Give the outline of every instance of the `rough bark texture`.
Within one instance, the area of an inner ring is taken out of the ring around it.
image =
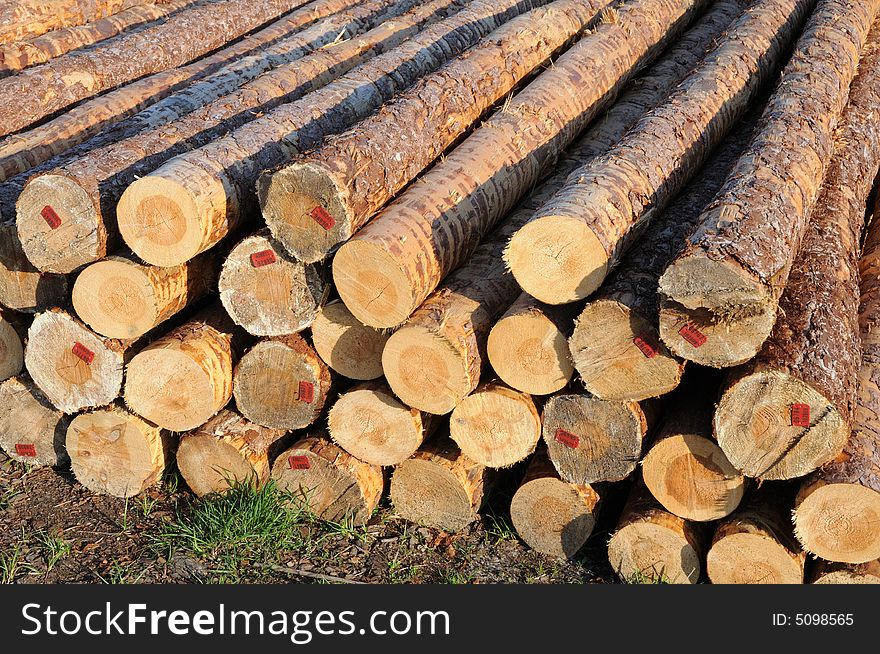
[[[6,43],[77,25],[82,25],[125,10],[134,6],[160,4],[154,0],[55,0],[51,2],[44,0],[15,0],[6,3],[0,9],[0,43]]]
[[[12,42],[0,46],[0,77],[5,73],[17,71],[42,63],[76,49],[82,48],[115,36],[124,31],[139,27],[167,16],[201,0],[168,0],[160,3],[144,2],[86,24],[74,27],[67,27],[23,41]]]
[[[432,439],[410,458],[395,467],[390,486],[391,500],[398,514],[410,521],[452,532],[460,531],[475,520],[489,490],[492,478],[492,470],[467,458],[450,439],[444,437]]]
[[[600,495],[591,486],[570,484],[561,480],[544,451],[539,449],[532,458],[521,482],[511,501],[510,514],[512,523],[518,534],[529,547],[547,555],[563,558],[569,558],[575,555],[588,539],[593,530],[600,505]]]
[[[281,41],[257,55],[242,59],[145,110],[137,117],[144,128],[127,138],[95,149],[63,165],[30,178],[16,203],[19,235],[28,258],[42,271],[67,273],[100,258],[122,244],[116,225],[116,204],[126,187],[173,157],[206,144],[253,119],[255,115],[301,97],[350,69],[359,61],[350,55],[350,47],[338,47],[308,55],[338,38],[341,33],[356,34],[413,6],[416,0],[372,0],[348,11],[343,11]],[[304,21],[350,6],[353,0],[320,0],[300,10]],[[42,215],[48,205],[60,218],[60,224],[50,226]],[[357,41],[365,47],[376,44],[367,36]]]
[[[645,245],[632,248],[579,315],[569,342],[573,362],[587,390],[601,398],[613,400],[639,400],[662,395],[672,390],[679,384],[684,368],[682,360],[674,356],[661,341],[662,332],[657,329],[659,305],[657,289],[658,279],[667,266],[682,249],[690,232],[695,228],[703,209],[721,187],[739,155],[746,146],[757,118],[756,113],[736,127],[693,181],[645,231],[641,241]]]
[[[488,109],[513,89],[515,85],[589,24],[608,0],[562,0],[510,21],[463,55],[424,79],[351,130],[328,141],[322,147],[259,181],[258,188],[263,215],[274,236],[297,258],[308,263],[320,260],[349,238],[383,206],[435,160]],[[311,215],[318,207],[329,214],[332,221],[316,221]]]
[[[6,379],[0,386],[0,449],[4,450],[12,459],[35,466],[64,466],[68,460],[65,443],[69,419],[66,415],[56,409],[29,378],[23,376]]]
[[[872,32],[835,136],[835,148],[819,198],[810,217],[798,255],[791,269],[786,290],[779,301],[780,316],[771,334],[756,357],[737,373],[720,404],[715,420],[717,439],[733,463],[747,475],[768,479],[786,479],[805,475],[840,454],[850,434],[858,389],[857,378],[861,358],[859,339],[859,246],[864,224],[866,202],[880,163],[880,21]],[[810,413],[797,421],[790,416],[792,405],[810,404]]]
[[[699,0],[633,0],[607,13],[611,18],[584,37],[486,123],[337,251],[332,269],[339,294],[353,314],[368,326],[391,327],[403,322],[437,286],[443,277],[473,253],[482,237],[505,215],[583,128],[612,101],[624,83],[681,33],[689,21],[706,4]],[[596,81],[585,88],[583,79]]]
[[[321,413],[331,388],[331,378],[329,370],[311,346],[298,333],[285,336],[264,339],[252,347],[241,359],[236,367],[234,375],[234,393],[238,410],[251,421],[269,427],[288,430],[305,428],[315,422]]]
[[[277,458],[272,468],[272,477],[281,488],[301,496],[302,502],[318,518],[338,523],[350,522],[354,525],[364,525],[379,503],[384,487],[384,476],[381,468],[356,459],[321,435],[307,437],[294,444]]]
[[[33,313],[63,304],[68,293],[68,281],[66,276],[41,273],[29,262],[21,246],[14,222],[0,223],[0,305],[22,312]]]
[[[792,488],[770,484],[756,493],[747,504],[718,524],[714,533],[706,564],[709,579],[716,584],[802,584],[806,557],[793,535],[790,517],[793,495]]]
[[[304,0],[221,0],[213,3],[193,7],[172,16],[162,23],[97,46],[84,53],[70,53],[48,63],[0,80],[0,135],[12,133],[77,102],[119,85],[147,75],[179,66],[209,52],[302,4]]]
[[[251,334],[259,336],[279,336],[302,331],[313,323],[330,290],[329,275],[321,265],[305,264],[291,257],[279,243],[270,237],[268,230],[263,230],[238,242],[224,261],[218,284],[222,304],[233,320]],[[199,256],[213,256],[208,253]]]
[[[199,497],[214,492],[220,493],[227,490],[233,482],[249,483],[259,488],[268,480],[270,472],[269,449],[272,444],[284,436],[285,432],[264,427],[252,423],[233,411],[224,409],[203,425],[181,437],[176,454],[178,468],[191,490]]]
[[[365,326],[352,315],[340,300],[334,300],[324,305],[319,309],[314,321],[311,325],[311,334],[314,347],[326,364],[336,372],[345,377],[356,380],[373,380],[383,376],[381,357],[390,333]]]
[[[705,547],[705,535],[699,524],[687,521],[664,510],[651,495],[639,478],[631,490],[615,532],[608,543],[608,554],[610,563],[621,579],[629,583],[666,583],[683,584],[696,583],[700,578]]]
[[[818,197],[822,180],[833,152],[835,128],[842,113],[868,31],[880,5],[877,0],[820,0],[804,31],[759,124],[756,136],[739,160],[716,199],[705,209],[700,226],[691,236],[687,246],[659,280],[663,294],[680,305],[681,313],[698,322],[729,322],[716,334],[737,347],[727,356],[716,355],[704,361],[697,348],[682,349],[684,356],[715,366],[735,365],[754,357],[770,333],[776,318],[779,299],[788,281],[789,272],[808,226],[808,217]],[[737,318],[751,316],[741,329],[736,329]]]
[[[26,335],[28,325],[23,315],[4,310],[0,306],[0,382],[20,373],[24,363],[24,348],[23,341]]]
[[[125,498],[135,496],[159,481],[169,459],[171,440],[169,435],[161,429],[116,405],[112,405],[104,409],[80,414],[71,420],[67,433],[67,449],[70,457],[72,471],[80,483],[93,492]]]
[[[152,173],[128,187],[116,208],[120,231],[129,247],[148,262],[160,265],[179,263],[214,245],[258,209],[253,185],[262,170],[282,164],[301,151],[317,146],[325,135],[340,131],[373,112],[397,93],[477,42],[480,38],[510,18],[544,0],[504,0],[500,3],[481,0],[339,78],[334,82],[300,100],[282,106],[203,147],[173,159]],[[382,27],[389,36],[377,47],[383,51],[411,36],[419,26],[393,20]]]
[[[769,0],[751,5],[736,19],[714,49],[662,104],[643,117],[614,148],[574,172],[558,192],[511,241],[506,257],[516,278],[525,291],[546,303],[561,304],[585,298],[599,287],[609,271],[654,218],[705,162],[706,158],[777,70],[782,58],[816,0]]]

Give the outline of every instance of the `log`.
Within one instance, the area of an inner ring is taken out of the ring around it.
[[[178,432],[191,430],[206,422],[228,403],[232,396],[233,368],[243,349],[243,339],[219,307],[214,305],[143,348],[127,364],[124,391],[125,403],[134,413],[167,430]]]
[[[332,266],[336,289],[351,312],[366,325],[391,328],[405,321],[447,275],[473,253],[482,238],[515,204],[582,129],[608,105],[631,76],[678,36],[705,3],[700,0],[635,0],[608,12],[609,18],[571,48],[444,159],[338,250]],[[585,89],[582,80],[597,80]]]
[[[365,326],[352,315],[341,301],[335,300],[321,306],[311,326],[311,334],[314,347],[325,363],[337,373],[350,379],[365,381],[376,379],[383,376],[381,355],[391,333]]]
[[[695,228],[703,210],[721,187],[740,154],[745,148],[757,121],[757,114],[753,110],[748,117],[734,128],[694,180],[646,229],[641,241],[645,246],[632,248],[592,297],[578,317],[568,343],[574,365],[586,389],[600,398],[612,400],[640,400],[665,394],[678,387],[684,371],[684,361],[672,353],[661,340],[662,328],[658,330],[661,300],[658,296],[658,280],[667,266],[683,248],[689,233]]]
[[[69,461],[65,446],[69,417],[55,408],[30,379],[24,376],[10,378],[0,383],[0,448],[11,458],[29,465],[62,467]]]
[[[500,379],[517,390],[536,395],[547,395],[563,389],[570,381],[574,372],[567,337],[570,332],[572,321],[579,307],[574,304],[557,306],[545,305],[526,293],[522,293],[497,321],[489,333],[486,344],[486,350],[489,362]]]
[[[270,236],[268,230],[261,230],[236,244],[224,261],[218,282],[221,302],[233,321],[251,334],[259,336],[280,336],[302,331],[313,323],[329,292],[329,276],[321,265],[302,263],[289,255],[281,245]]]
[[[745,480],[742,474],[734,468],[712,437],[712,420],[718,389],[718,380],[704,375],[695,375],[684,385],[666,411],[667,416],[653,443],[642,461],[642,473],[645,484],[651,493],[666,510],[687,520],[701,522],[724,518],[736,509],[742,499],[745,488]]]
[[[459,403],[451,413],[449,425],[450,436],[468,459],[490,468],[505,468],[525,459],[533,453],[541,437],[541,415],[531,395],[518,391],[498,382],[486,382]]]
[[[229,489],[233,482],[247,483],[259,488],[268,480],[270,473],[269,449],[272,444],[284,436],[285,432],[264,427],[252,423],[233,411],[224,409],[201,426],[183,435],[180,440],[176,454],[178,468],[190,489],[199,497],[212,493],[221,493]]]
[[[786,489],[764,487],[744,506],[717,525],[706,559],[706,567],[709,578],[713,584],[803,584],[804,578],[805,554],[793,536],[790,515],[793,494]]]
[[[656,420],[657,406],[649,401],[638,403],[600,400],[589,395],[562,392],[549,398],[543,408],[542,419],[542,437],[548,448],[548,454],[563,480],[580,485],[606,481],[618,481],[626,478],[635,470],[641,457],[646,436]]]
[[[335,443],[357,458],[373,465],[383,466],[396,465],[409,458],[441,423],[434,416],[406,406],[395,397],[388,386],[380,381],[372,381],[356,385],[340,396],[330,409],[327,418],[329,435]]]
[[[450,439],[443,437],[435,437],[423,446],[411,457],[394,468],[390,485],[390,497],[395,510],[401,517],[412,522],[452,532],[461,531],[478,518],[478,513],[490,488],[493,477],[491,470],[468,459]]]
[[[307,437],[299,441],[278,456],[273,465],[271,475],[280,488],[294,494],[317,518],[338,523],[350,523],[355,526],[365,524],[377,506],[384,489],[384,477],[382,469],[354,458],[320,434]]]
[[[535,453],[518,488],[511,501],[510,511],[511,521],[517,533],[528,546],[544,554],[566,559],[574,556],[586,542],[593,530],[600,505],[600,496],[590,485],[577,485],[562,481],[544,452],[540,451]]]
[[[30,261],[42,271],[68,273],[98,259],[121,245],[115,214],[117,202],[128,185],[175,156],[212,141],[252,119],[254,115],[299,98],[321,86],[358,63],[344,50],[319,51],[316,58],[306,56],[347,32],[358,33],[412,6],[416,0],[370,0],[358,8],[336,14],[284,39],[259,54],[238,61],[144,111],[138,117],[143,128],[124,139],[94,149],[54,169],[35,175],[28,180],[16,203],[19,236]],[[353,0],[320,0],[300,9],[303,21],[352,4]],[[53,222],[45,219],[47,205],[57,217]],[[173,240],[173,232],[164,236]]]
[[[28,327],[22,315],[3,310],[0,306],[0,381],[4,380],[19,374],[22,370],[24,363],[24,348],[23,341]]]
[[[135,496],[158,482],[169,460],[170,438],[161,429],[116,405],[112,405],[103,409],[79,414],[72,419],[68,428],[66,443],[74,475],[81,484],[93,492],[125,498]]]
[[[844,107],[868,31],[880,5],[876,0],[869,0],[854,6],[847,0],[820,0],[796,47],[746,152],[742,155],[715,200],[705,209],[699,226],[689,239],[686,247],[660,279],[660,287],[682,325],[686,322],[705,334],[707,341],[698,347],[681,338],[670,339],[674,350],[686,358],[718,368],[746,362],[757,354],[776,322],[778,305],[804,234],[833,150],[835,129]]]
[[[517,281],[527,293],[548,304],[561,304],[582,300],[594,292],[655,215],[662,210],[696,172],[733,124],[743,115],[760,90],[772,77],[814,4],[814,0],[772,0],[751,5],[731,25],[712,52],[703,59],[665,101],[645,115],[614,148],[573,172],[562,187],[511,240],[506,258]]]
[[[198,0],[167,0],[163,2],[143,2],[85,24],[71,27],[66,27],[22,41],[15,41],[0,45],[0,76],[46,62],[74,50],[88,46],[165,17],[188,6],[195,4]]]
[[[153,265],[173,265],[187,260],[217,243],[258,209],[254,185],[261,171],[284,163],[298,153],[317,146],[325,135],[339,131],[373,112],[397,93],[477,42],[499,24],[544,0],[503,0],[499,3],[481,0],[413,37],[423,20],[393,21],[378,28],[386,37],[358,52],[360,41],[356,39],[334,48],[354,48],[354,56],[384,52],[319,90],[295,102],[285,104],[205,146],[176,157],[127,187],[116,209],[121,236],[136,254]],[[450,0],[441,0],[421,10],[433,15],[439,7],[448,5]]]
[[[31,378],[54,406],[65,413],[76,413],[80,410],[107,405],[119,396],[122,389],[124,366],[136,349],[134,342],[104,338],[95,333],[79,320],[63,309],[55,308],[36,315],[28,331],[28,343],[25,349],[25,366]]]
[[[121,36],[106,44],[100,44],[82,53],[73,52],[0,81],[0,136],[15,132],[75,103],[132,80],[182,65],[214,50],[302,4],[304,0],[220,0],[206,5],[198,5],[171,16],[160,24]]]
[[[57,30],[88,23],[118,13],[134,6],[156,4],[155,0],[54,0],[50,2],[43,0],[17,0],[0,7],[0,43],[7,43]]]
[[[0,304],[13,310],[30,313],[35,313],[63,304],[68,292],[67,276],[41,273],[29,262],[22,249],[14,222],[0,223]]]
[[[321,261],[368,222],[371,217],[442,154],[489,109],[535,69],[589,25],[608,0],[561,0],[509,21],[467,52],[427,77],[349,131],[334,138],[285,167],[259,179],[257,190],[263,215],[274,237],[297,259],[307,262]],[[312,214],[320,210],[320,221]]]
[[[797,258],[789,271],[788,285],[779,302],[779,320],[757,356],[733,375],[716,412],[715,430],[718,441],[733,464],[747,475],[764,479],[788,479],[804,475],[831,461],[842,452],[850,435],[858,388],[857,379],[861,356],[859,338],[859,246],[863,230],[866,204],[880,160],[880,128],[877,109],[880,104],[880,21],[872,31],[857,75],[850,89],[850,101],[838,123],[833,157],[827,167],[826,179],[809,220]]]
[[[239,360],[234,372],[233,391],[238,409],[246,418],[255,423],[272,428],[290,430],[305,428],[314,423],[320,416],[331,387],[331,377],[327,367],[308,343],[298,334],[262,339]]]
[[[687,521],[664,510],[638,479],[630,493],[615,531],[608,544],[608,556],[612,567],[621,579],[628,583],[656,583],[689,584],[697,583],[701,575],[705,549],[705,537],[699,524]]]
[[[817,584],[880,584],[880,560],[876,560],[862,564],[855,564],[833,563],[817,559],[812,566],[810,583]]]

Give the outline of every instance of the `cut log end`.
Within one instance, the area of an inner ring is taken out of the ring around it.
[[[77,415],[71,422],[67,434],[67,448],[74,474],[79,482],[92,491],[119,497],[133,497],[158,481],[166,465],[166,446],[159,428],[117,407]]]
[[[19,197],[16,206],[18,232],[23,249],[31,263],[43,272],[70,273],[106,255],[107,241],[106,232],[98,216],[98,211],[88,193],[72,178],[56,174],[45,174],[36,177],[28,182]]]
[[[663,439],[656,443],[644,458],[642,464],[644,482],[654,497],[670,512],[685,519],[696,521],[708,521],[722,518],[733,512],[742,500],[745,486],[745,479],[730,463],[718,445],[709,439],[693,434],[678,434]]]
[[[33,383],[25,379],[13,377],[0,384],[0,447],[13,459],[30,465],[45,466],[61,466],[67,463],[68,457],[65,446],[69,418],[55,408]]]
[[[218,493],[228,489],[234,481],[248,483],[258,486],[263,483],[268,472],[268,463],[265,471],[259,471],[243,456],[241,451],[231,443],[207,434],[191,434],[181,439],[177,452],[177,461],[180,472],[190,489],[200,497],[210,493]]]
[[[453,532],[460,531],[476,520],[479,506],[474,506],[472,496],[456,474],[448,468],[433,460],[412,458],[405,461],[395,468],[391,482],[391,500],[397,512],[409,521]]]
[[[0,382],[20,373],[24,364],[24,350],[21,337],[12,324],[0,316]]]
[[[283,244],[284,248],[300,261],[311,263],[324,259],[337,246],[352,236],[349,217],[342,199],[342,192],[321,165],[310,162],[295,162],[267,178],[260,178],[259,193],[263,215],[274,238]]]
[[[417,299],[413,297],[410,281],[395,259],[384,248],[374,243],[355,239],[344,244],[337,252],[333,261],[333,277],[336,288],[344,303],[355,317],[366,325],[378,328],[391,328],[401,324],[408,318],[418,305]]]
[[[794,515],[795,534],[806,550],[824,559],[837,562],[860,564],[880,558],[880,493],[870,488],[856,484],[842,483],[820,483],[806,485],[802,490]]]
[[[713,584],[803,584],[803,560],[795,555],[776,540],[760,533],[739,532],[726,535],[714,542],[707,555],[707,573]]]
[[[768,480],[789,479],[805,475],[828,462],[841,452],[849,436],[848,425],[834,405],[816,390],[790,375],[777,371],[763,371],[744,376],[725,391],[714,417],[714,427],[718,443],[733,465],[747,476]]]
[[[574,370],[565,333],[549,318],[540,311],[523,311],[502,317],[493,327],[488,337],[487,353],[493,369],[504,382],[521,391],[536,395],[551,394],[565,387],[573,375]]]
[[[78,316],[97,332],[111,338],[130,339],[143,335],[157,323],[159,316],[155,293],[155,288],[142,268],[122,260],[103,260],[94,263],[86,268],[78,275],[72,291],[72,302]]]
[[[726,259],[716,260],[694,255],[679,258],[669,266],[659,280],[659,291],[667,298],[690,310],[706,309],[710,311],[715,310],[724,310],[728,307],[750,307],[769,303],[771,299],[768,295],[766,286]]]
[[[14,221],[0,224],[0,304],[14,310],[29,313],[39,312],[64,303],[68,293],[67,279],[66,275],[41,273],[28,260],[22,248]]]
[[[833,563],[817,560],[814,564],[811,575],[812,583],[817,584],[880,584],[880,560],[876,560],[863,564],[856,565],[852,564]]]
[[[684,366],[662,343],[654,325],[643,316],[620,302],[608,299],[599,299],[587,305],[579,317],[569,342],[572,358],[586,389],[598,397],[607,400],[641,400],[663,395],[675,389],[680,382]]]
[[[387,381],[396,394],[407,405],[432,414],[443,415],[453,410],[457,404],[473,390],[467,374],[467,365],[459,353],[441,336],[422,326],[414,325],[402,327],[389,338],[382,353],[382,365]]]
[[[320,309],[310,328],[314,347],[323,360],[336,372],[351,379],[363,381],[376,379],[383,376],[382,361],[382,353],[391,334],[364,325],[354,317],[341,301],[329,303]]]
[[[603,246],[591,229],[580,220],[557,216],[546,216],[530,222],[520,229],[512,238],[505,253],[505,258],[514,276],[524,291],[541,301],[550,304],[563,304],[585,298],[597,289],[606,276],[608,268],[608,257]]]

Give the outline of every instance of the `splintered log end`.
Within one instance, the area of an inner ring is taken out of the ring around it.
[[[321,437],[310,436],[299,441],[277,457],[272,469],[271,476],[281,488],[295,495],[316,517],[335,522],[351,521],[355,525],[365,524],[377,506],[384,488],[384,476],[381,468],[356,459],[334,444]]]
[[[880,584],[880,560],[871,561],[864,564],[856,564],[834,563],[819,559],[815,561],[811,574],[811,583],[818,584]]]
[[[265,232],[246,238],[236,245],[225,260],[219,279],[219,287],[221,302],[233,320],[251,334],[259,336],[278,336],[299,332],[313,323],[329,288],[321,267],[297,261]]]
[[[573,362],[587,390],[600,398],[610,400],[642,400],[663,395],[675,389],[681,381],[684,365],[662,343],[654,325],[642,315],[616,300],[600,299],[587,305],[579,317],[569,342]]]
[[[419,302],[411,287],[411,282],[394,257],[390,255],[384,247],[365,240],[354,239],[343,244],[334,256],[332,272],[335,286],[342,300],[354,316],[366,325],[378,328],[392,328],[404,322],[418,306]],[[402,243],[401,249],[418,248],[417,242],[410,245]]]
[[[143,267],[123,259],[106,259],[94,263],[84,269],[77,277],[72,292],[72,303],[79,317],[97,332],[111,338],[129,339],[139,337],[156,325],[159,318],[159,308],[156,301],[155,288]]]
[[[24,251],[31,262],[41,271],[56,273],[70,273],[103,257],[107,249],[107,233],[90,195],[72,178],[57,174],[45,174],[36,177],[29,181],[18,198],[16,206],[18,232]]]
[[[460,531],[476,520],[488,488],[489,469],[467,458],[452,441],[444,438],[436,442],[432,441],[394,469],[390,491],[392,503],[400,516],[412,522],[452,532]]]
[[[531,396],[501,384],[489,383],[482,386],[461,401],[452,412],[449,425],[450,436],[461,449],[463,454],[477,463],[492,468],[501,468],[511,466],[532,454],[541,437],[541,421],[539,412]]]
[[[73,472],[79,482],[94,492],[120,497],[133,497],[158,481],[166,466],[168,450],[165,436],[160,428],[116,406],[110,407],[91,412],[80,414],[72,420],[67,432],[67,447]]]
[[[59,310],[50,310],[36,316],[28,332],[28,345],[25,351],[25,366],[31,378],[55,407],[66,413],[74,413],[83,409],[107,405],[119,395],[123,379],[123,354],[113,343],[104,340],[66,312]]]
[[[385,384],[363,384],[355,387],[340,397],[328,413],[328,428],[331,438],[350,454],[368,463],[381,466],[396,465],[407,459],[421,446],[433,423],[431,416],[402,404]]]
[[[291,430],[304,428],[312,424],[319,416],[330,391],[331,381],[329,370],[314,350],[300,337],[296,334],[259,341],[241,359],[235,368],[233,390],[237,407],[245,417],[258,424],[277,429]]]
[[[804,484],[799,493],[794,513],[795,534],[806,550],[823,559],[842,563],[861,564],[880,558],[880,492],[856,483],[826,483],[821,480]]]
[[[444,338],[425,327],[417,325],[408,325],[397,330],[388,340],[382,353],[382,364],[386,379],[395,393],[405,404],[436,415],[443,415],[453,410],[458,403],[472,391],[475,385],[469,379],[467,363],[459,352]]]
[[[258,186],[258,194],[264,219],[274,238],[299,261],[311,263],[324,259],[341,243],[350,238],[352,232],[350,217],[346,204],[347,191],[336,184],[332,176],[317,162],[295,162],[272,174],[261,177]]]
[[[0,381],[7,379],[20,373],[24,364],[24,350],[21,336],[11,323],[0,314]]]
[[[35,385],[26,378],[13,377],[0,384],[0,446],[11,458],[30,465],[49,466],[63,466],[68,460],[65,443],[69,419],[66,415],[56,409]]]
[[[742,499],[745,487],[744,476],[733,467],[719,446],[710,439],[694,434],[683,433],[669,436],[657,442],[643,459],[642,470],[645,483],[652,494],[668,511],[685,519],[702,522],[723,518],[734,511]]]
[[[67,277],[59,274],[43,273],[37,270],[28,259],[21,246],[15,223],[9,222],[0,225],[0,304],[14,310],[29,313],[34,313],[63,304],[68,292]]]
[[[518,534],[529,547],[548,555],[563,558],[569,558],[575,555],[588,539],[593,530],[599,505],[599,496],[593,488],[587,485],[576,485],[562,481],[545,455],[539,454],[535,455],[521,484],[512,498],[510,510],[511,520]]]
[[[355,318],[342,302],[336,301],[325,305],[319,310],[310,328],[314,347],[323,360],[337,373],[351,379],[363,381],[376,379],[383,376],[382,361],[382,353],[391,334],[365,325]]]
[[[833,403],[809,385],[790,375],[777,371],[769,370],[752,373],[738,380],[724,392],[714,417],[714,428],[718,443],[732,464],[746,476],[766,480],[791,479],[805,475],[830,461],[842,451],[849,436],[849,426]]]
[[[606,276],[608,268],[608,256],[604,247],[594,233],[583,221],[563,216],[544,216],[528,223],[517,231],[511,239],[505,252],[505,259],[519,285],[530,295],[547,304],[563,304],[586,298],[598,288]]]

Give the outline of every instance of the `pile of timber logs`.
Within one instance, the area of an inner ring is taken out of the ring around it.
[[[608,526],[608,561],[622,580],[679,583],[880,583],[880,234],[871,192],[880,167],[880,0],[70,0],[48,14],[44,2],[26,1],[0,14],[0,448],[23,464],[69,468],[91,491],[129,498],[156,484],[172,464],[197,496],[223,492],[235,483],[274,484],[321,519],[363,525],[386,497],[399,517],[449,532],[471,528],[486,503],[510,496],[503,510],[526,545],[548,556],[574,558],[602,520]]]

